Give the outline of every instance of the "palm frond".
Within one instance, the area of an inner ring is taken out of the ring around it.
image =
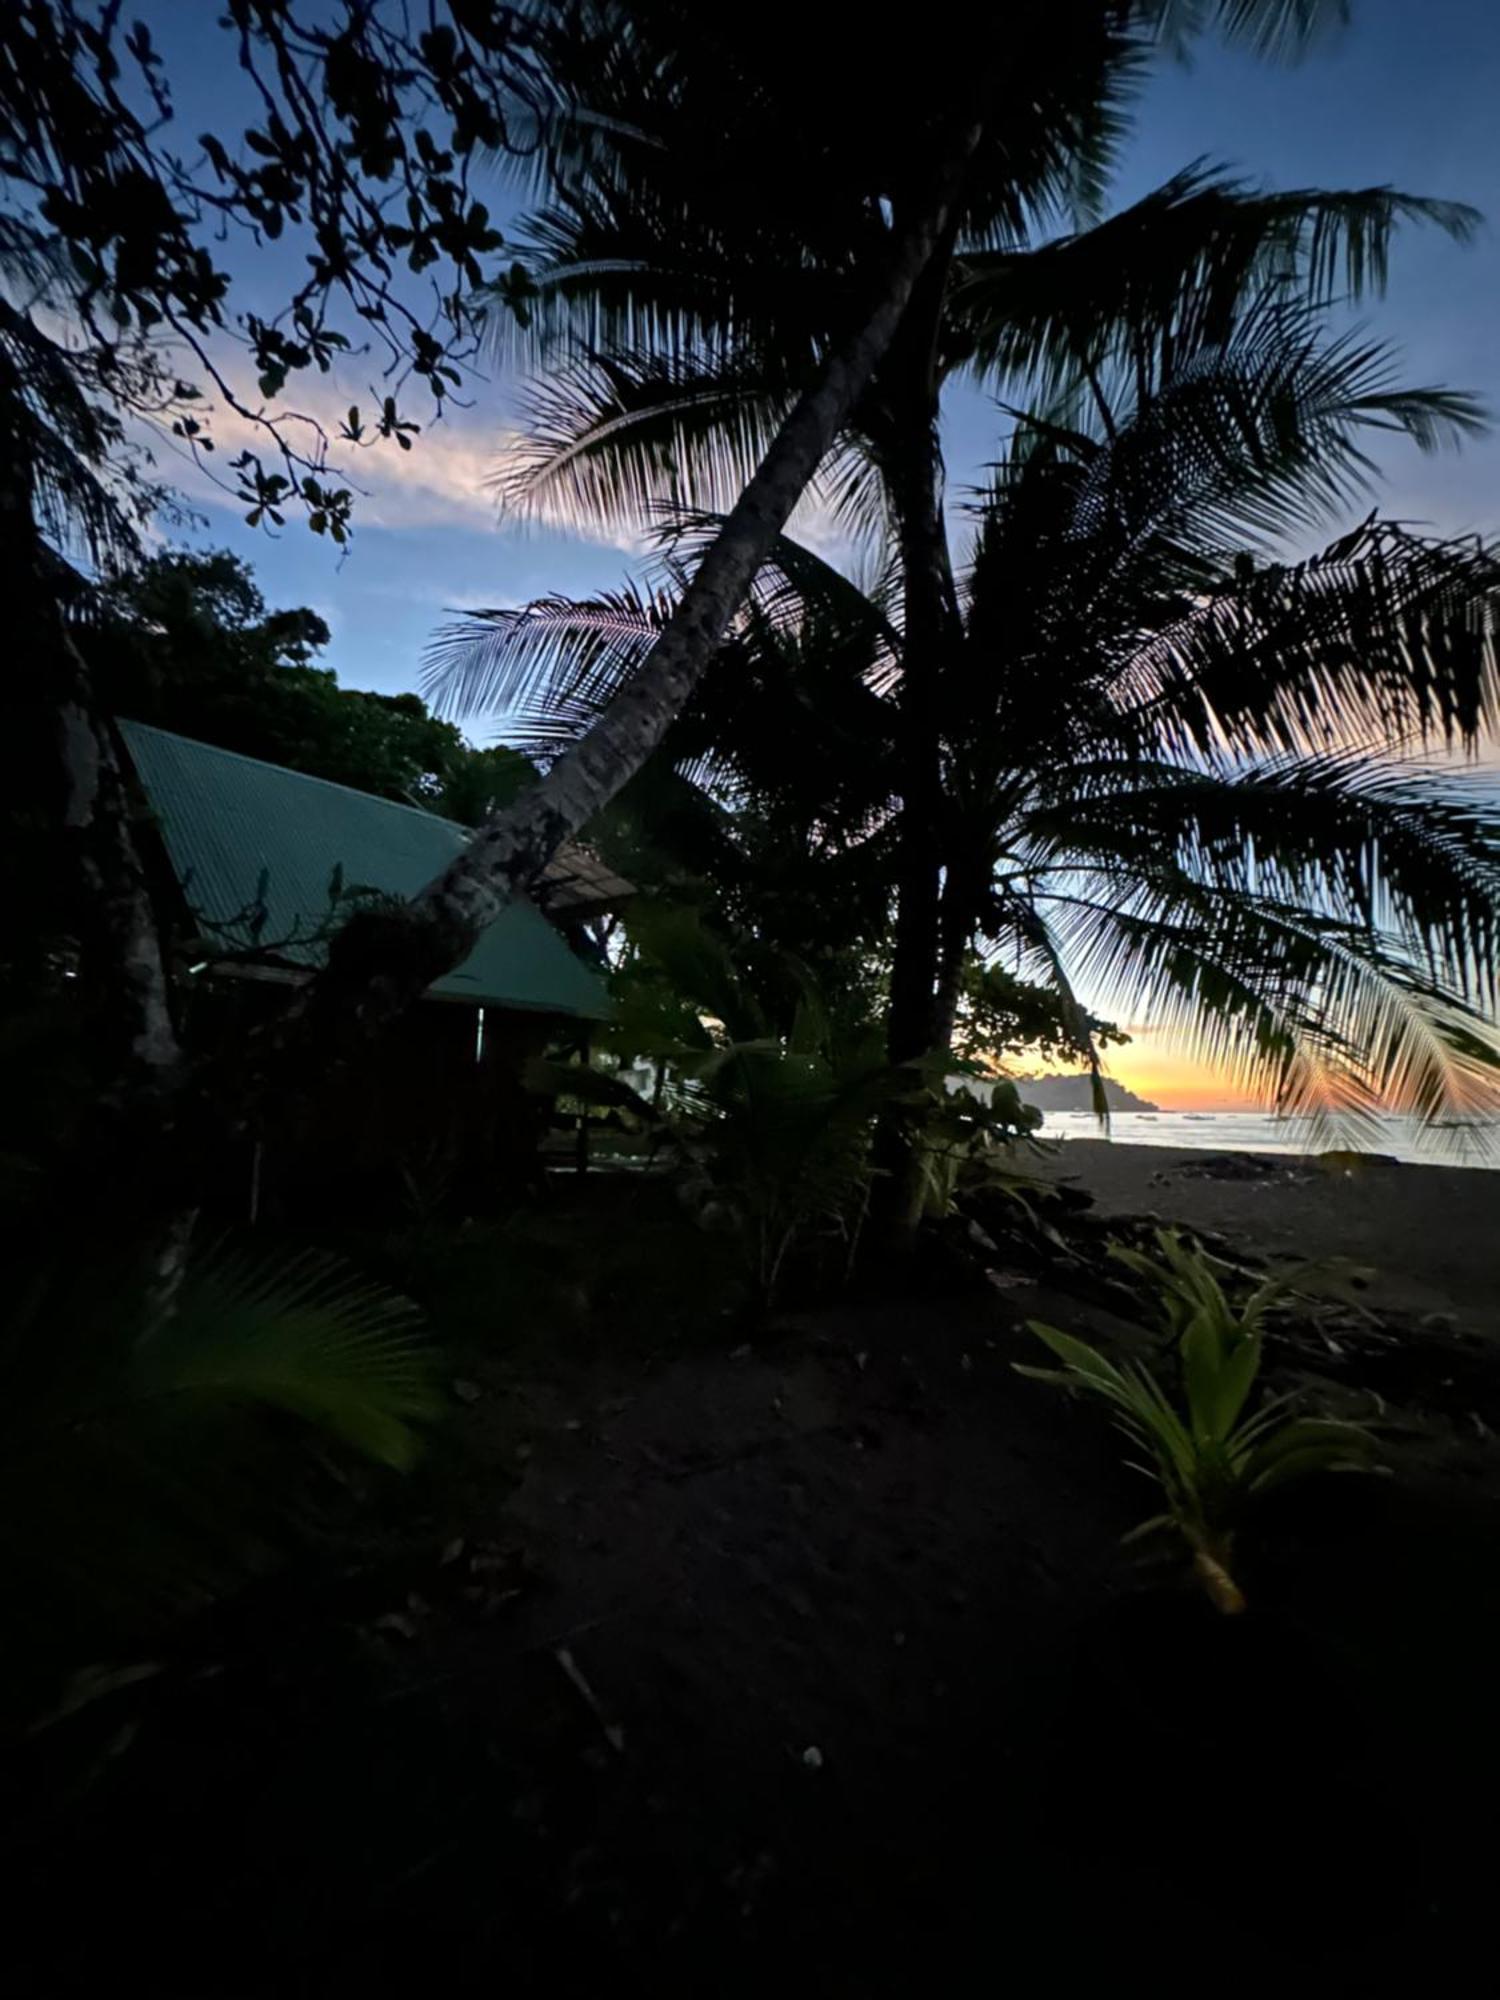
[[[811,621],[868,634],[875,660],[873,676],[883,689],[899,675],[901,594],[898,567],[888,562],[871,577],[849,574],[790,533],[779,536],[752,586],[752,599],[778,631],[795,632]],[[664,584],[693,569],[723,527],[725,516],[700,509],[684,509],[662,514],[657,532],[665,563]]]
[[[889,801],[893,712],[885,697],[895,677],[897,637],[879,608],[822,559],[783,537],[702,682],[664,743],[658,762],[724,799],[751,800],[789,829],[800,828],[830,854],[864,838]],[[654,587],[625,586],[584,601],[547,598],[522,607],[469,613],[437,632],[427,654],[426,692],[442,713],[492,715],[502,736],[546,762],[584,734],[644,662],[674,602],[700,539],[712,536],[711,516],[679,518]]]
[[[1348,24],[1351,12],[1350,0],[1145,0],[1141,10],[1168,45],[1182,51],[1193,38],[1215,30],[1231,41],[1244,43],[1262,57],[1295,59],[1314,38]]]
[[[1182,899],[1157,896],[1124,881],[1097,884],[1081,873],[1070,888],[1064,876],[1038,889],[1034,901],[1058,954],[1101,1005],[1133,1010],[1173,1037],[1193,1059],[1235,1086],[1276,1105],[1313,1103],[1320,1087],[1322,1041],[1317,1020],[1285,989],[1275,953],[1221,926],[1217,934],[1202,919],[1200,898],[1185,919]],[[1022,955],[1022,965],[1034,978],[1046,977],[1046,964]]]
[[[1114,1253],[1156,1292],[1160,1317],[1177,1351],[1182,1414],[1150,1368],[1135,1358],[1118,1365],[1078,1338],[1033,1320],[1029,1327],[1064,1365],[1060,1370],[1018,1366],[1018,1372],[1097,1396],[1111,1407],[1118,1427],[1149,1462],[1137,1467],[1160,1484],[1168,1509],[1131,1532],[1130,1541],[1164,1526],[1176,1526],[1193,1552],[1200,1579],[1220,1611],[1238,1613],[1246,1604],[1232,1573],[1234,1539],[1240,1516],[1256,1495],[1285,1480],[1316,1471],[1357,1469],[1370,1461],[1370,1437],[1358,1426],[1291,1414],[1291,1397],[1271,1398],[1245,1414],[1262,1362],[1264,1309],[1275,1286],[1264,1287],[1238,1308],[1227,1298],[1209,1258],[1201,1251],[1190,1251],[1169,1231],[1157,1231],[1160,1258],[1118,1249]]]
[[[1152,874],[1130,863],[1060,871],[1036,896],[1077,981],[1108,1006],[1140,1011],[1178,1037],[1197,1059],[1285,1111],[1317,1115],[1331,1134],[1350,1132],[1383,1108],[1408,1110],[1431,1124],[1468,1121],[1498,1098],[1500,1051],[1492,1021],[1473,996],[1485,979],[1463,964],[1435,966],[1423,947],[1301,903],[1286,902],[1164,867]]]
[[[115,413],[90,392],[86,361],[51,336],[30,312],[18,308],[0,292],[0,351],[19,390],[11,415],[17,432],[9,448],[27,464],[33,513],[40,531],[55,550],[76,554],[99,568],[130,559],[138,550],[140,525],[152,497],[150,489],[134,478],[123,429]]]
[[[1074,767],[1061,810],[1042,806],[1028,818],[1033,838],[1054,838],[1068,855],[1109,857],[1114,865],[1128,864],[1144,883],[1196,883],[1213,898],[1234,897],[1280,909],[1298,908],[1367,936],[1371,949],[1410,957],[1462,1002],[1493,1008],[1500,996],[1500,807],[1491,788],[1434,772],[1349,756],[1288,759],[1225,773],[1157,763]]]
[[[678,359],[648,353],[599,355],[567,365],[532,382],[523,393],[523,423],[494,479],[503,506],[574,529],[623,526],[640,531],[660,505],[727,511],[750,481],[794,400],[795,386],[740,357],[700,353]]]
[[[1354,332],[1328,339],[1317,315],[1267,299],[1244,315],[1224,345],[1192,355],[1092,454],[1073,495],[1073,533],[1082,538],[1115,537],[1123,548],[1135,548],[1146,535],[1183,534],[1190,522],[1196,539],[1230,553],[1336,515],[1370,491],[1375,469],[1366,444],[1371,433],[1405,434],[1424,452],[1451,446],[1484,427],[1483,407],[1465,392],[1409,387],[1401,382],[1391,350]]]
[[[1110,1118],[1108,1099],[1104,1086],[1103,1064],[1088,1011],[1080,1003],[1070,979],[1064,955],[1043,914],[1035,904],[1013,896],[1003,903],[1004,918],[1011,933],[1021,941],[1033,962],[1042,968],[1045,982],[1057,997],[1061,1022],[1073,1046],[1084,1056],[1089,1076],[1092,1111],[1102,1127],[1108,1129]]]
[[[359,1277],[336,1260],[310,1251],[282,1259],[224,1249],[194,1260],[172,1313],[137,1341],[123,1391],[127,1403],[190,1400],[199,1407],[217,1403],[286,1411],[397,1470],[409,1467],[417,1454],[419,1425],[434,1419],[442,1410],[418,1313],[409,1301]]]
[[[1268,296],[1311,309],[1380,292],[1386,284],[1392,238],[1403,224],[1428,224],[1462,243],[1472,239],[1480,218],[1466,205],[1405,194],[1394,189],[1262,191],[1198,161],[1140,200],[1090,229],[1028,249],[964,256],[952,297],[954,357],[983,374],[1002,377],[1046,406],[1093,380],[1116,401],[1123,387],[1138,396],[1159,387],[1187,357],[1224,344],[1249,305]]]
[[[142,1641],[165,1621],[206,1604],[296,1547],[340,1491],[305,1446],[309,1436],[336,1442],[386,1466],[405,1469],[416,1456],[422,1429],[441,1410],[433,1363],[415,1307],[329,1258],[222,1248],[194,1254],[169,1316],[145,1318],[131,1305],[136,1292],[91,1269],[55,1270],[14,1299],[0,1341],[5,1394],[0,1405],[0,1570],[13,1627],[26,1638],[8,1657],[0,1682],[32,1677]]]
[[[1474,752],[1482,736],[1500,726],[1500,555],[1481,540],[1431,540],[1374,518],[1306,562],[1255,570],[1185,606],[1182,615],[1147,635],[1103,694],[1133,733],[1169,748],[1206,756],[1316,753],[1367,742],[1387,752],[1437,743]]]
[[[438,713],[453,716],[490,715],[505,739],[549,756],[580,736],[644,661],[671,611],[671,597],[628,584],[583,601],[552,595],[519,607],[469,610],[435,632],[424,657],[422,691]]]
[[[511,238],[530,279],[525,320],[505,308],[489,316],[489,335],[505,361],[534,367],[615,352],[648,352],[680,358],[700,353],[772,338],[789,361],[805,367],[815,356],[815,331],[837,321],[840,283],[848,277],[810,257],[809,244],[744,213],[707,211],[700,191],[661,186],[649,169],[663,165],[660,156],[635,152],[628,184],[575,184],[553,190],[550,205],[520,221]]]
[[[1130,705],[1142,674],[1192,681],[1182,656],[1201,627],[1205,654],[1223,654],[1243,629],[1246,602],[1275,610],[1274,583],[1245,583],[1253,545],[1272,546],[1357,499],[1374,473],[1366,442],[1372,430],[1403,426],[1424,445],[1455,437],[1480,420],[1468,398],[1401,389],[1383,350],[1350,336],[1326,342],[1314,317],[1272,305],[1258,308],[1221,351],[1197,358],[1104,439],[1048,421],[1032,426],[997,470],[966,579],[968,637],[953,726],[972,735],[988,703],[999,703],[1006,738],[1054,754],[1069,740],[1057,717],[1088,732],[1101,710]],[[1293,623],[1305,600],[1320,592],[1333,603],[1340,575],[1350,584],[1344,608],[1367,638],[1386,626],[1369,672],[1412,681],[1403,706],[1459,728],[1490,699],[1484,557],[1424,554],[1371,527],[1363,544],[1346,536],[1324,572],[1284,570],[1295,603],[1274,628],[1316,649],[1317,626]],[[1407,643],[1430,645],[1430,670],[1397,658]],[[1356,667],[1344,675],[1351,692],[1360,679]],[[1363,565],[1358,589],[1350,565]]]

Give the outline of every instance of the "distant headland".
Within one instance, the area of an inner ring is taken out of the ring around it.
[[[1090,1111],[1095,1108],[1091,1079],[1085,1074],[1046,1074],[1036,1077],[1015,1079],[1017,1091],[1024,1102],[1043,1111]],[[1138,1096],[1116,1081],[1105,1078],[1103,1087],[1107,1108],[1113,1112],[1157,1112],[1161,1107]]]

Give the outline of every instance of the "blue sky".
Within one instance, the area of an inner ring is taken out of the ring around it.
[[[1394,184],[1413,192],[1466,199],[1492,219],[1476,244],[1461,249],[1430,232],[1409,232],[1396,246],[1389,294],[1366,317],[1406,352],[1408,379],[1477,389],[1500,408],[1500,147],[1494,134],[1500,98],[1500,11],[1481,0],[1354,0],[1354,23],[1292,68],[1274,67],[1217,47],[1199,47],[1190,67],[1165,64],[1147,90],[1117,185],[1121,202],[1134,199],[1191,161],[1206,157],[1273,186]],[[271,602],[313,604],[333,628],[328,660],[346,684],[392,690],[415,686],[424,643],[448,606],[517,602],[544,590],[578,591],[616,579],[628,555],[536,526],[499,523],[485,483],[505,447],[506,384],[479,384],[474,406],[424,435],[411,455],[366,455],[355,469],[370,490],[348,555],[291,527],[276,541],[247,528],[234,509],[192,495],[209,519],[201,538],[239,550],[252,561]],[[1445,530],[1500,527],[1500,441],[1487,439],[1435,460],[1402,446],[1387,455],[1384,510]],[[233,129],[238,85],[214,6],[167,6],[151,10],[168,53],[184,132]],[[949,405],[946,446],[954,480],[971,480],[994,451],[1000,423],[982,395],[960,387]],[[273,297],[288,268],[281,254],[239,255],[248,293]],[[354,363],[328,400],[332,409],[367,395],[372,372]]]

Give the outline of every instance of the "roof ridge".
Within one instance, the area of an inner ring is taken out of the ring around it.
[[[269,913],[267,936],[285,939],[276,955],[299,964],[318,962],[327,947],[322,930],[335,898],[335,878],[405,899],[417,894],[461,853],[469,830],[436,814],[149,724],[121,720],[120,738],[145,790],[172,871],[186,898],[236,942],[246,911],[262,901]],[[547,921],[531,897],[521,894],[484,929],[463,961],[433,982],[430,996],[581,1018],[607,1017],[608,997],[600,977]]]
[[[293,767],[237,751],[133,718],[117,717],[118,726],[131,731],[142,731],[158,738],[189,745],[193,749],[280,774],[311,785],[342,793],[364,802],[415,815],[425,822],[447,828],[460,835],[465,844],[472,835],[473,829],[424,808],[299,770]]]

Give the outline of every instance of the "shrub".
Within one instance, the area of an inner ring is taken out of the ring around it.
[[[322,1255],[219,1250],[193,1255],[169,1313],[149,1313],[87,1271],[41,1279],[17,1301],[0,1333],[0,1583],[8,1606],[10,1639],[0,1681],[13,1694],[80,1658],[104,1657],[234,1588],[296,1542],[317,1511],[312,1491],[323,1483],[309,1438],[399,1470],[413,1463],[423,1426],[440,1408],[433,1366],[413,1305]]]
[[[1237,1307],[1226,1294],[1209,1259],[1168,1231],[1157,1231],[1159,1258],[1115,1247],[1113,1254],[1157,1290],[1162,1325],[1175,1342],[1180,1374],[1180,1408],[1148,1367],[1138,1360],[1111,1361],[1085,1342],[1038,1321],[1029,1326],[1063,1364],[1058,1370],[1017,1365],[1018,1372],[1102,1399],[1113,1409],[1117,1426],[1143,1458],[1129,1461],[1161,1488],[1165,1508],[1132,1531],[1131,1540],[1164,1530],[1178,1533],[1192,1551],[1195,1573],[1220,1612],[1240,1613],[1246,1601],[1234,1574],[1234,1537],[1246,1510],[1257,1497],[1278,1486],[1317,1472],[1365,1467],[1370,1463],[1371,1438],[1359,1425],[1299,1414],[1290,1395],[1274,1397],[1250,1411],[1251,1397],[1261,1368],[1265,1315],[1290,1287],[1291,1279],[1267,1280]]]

